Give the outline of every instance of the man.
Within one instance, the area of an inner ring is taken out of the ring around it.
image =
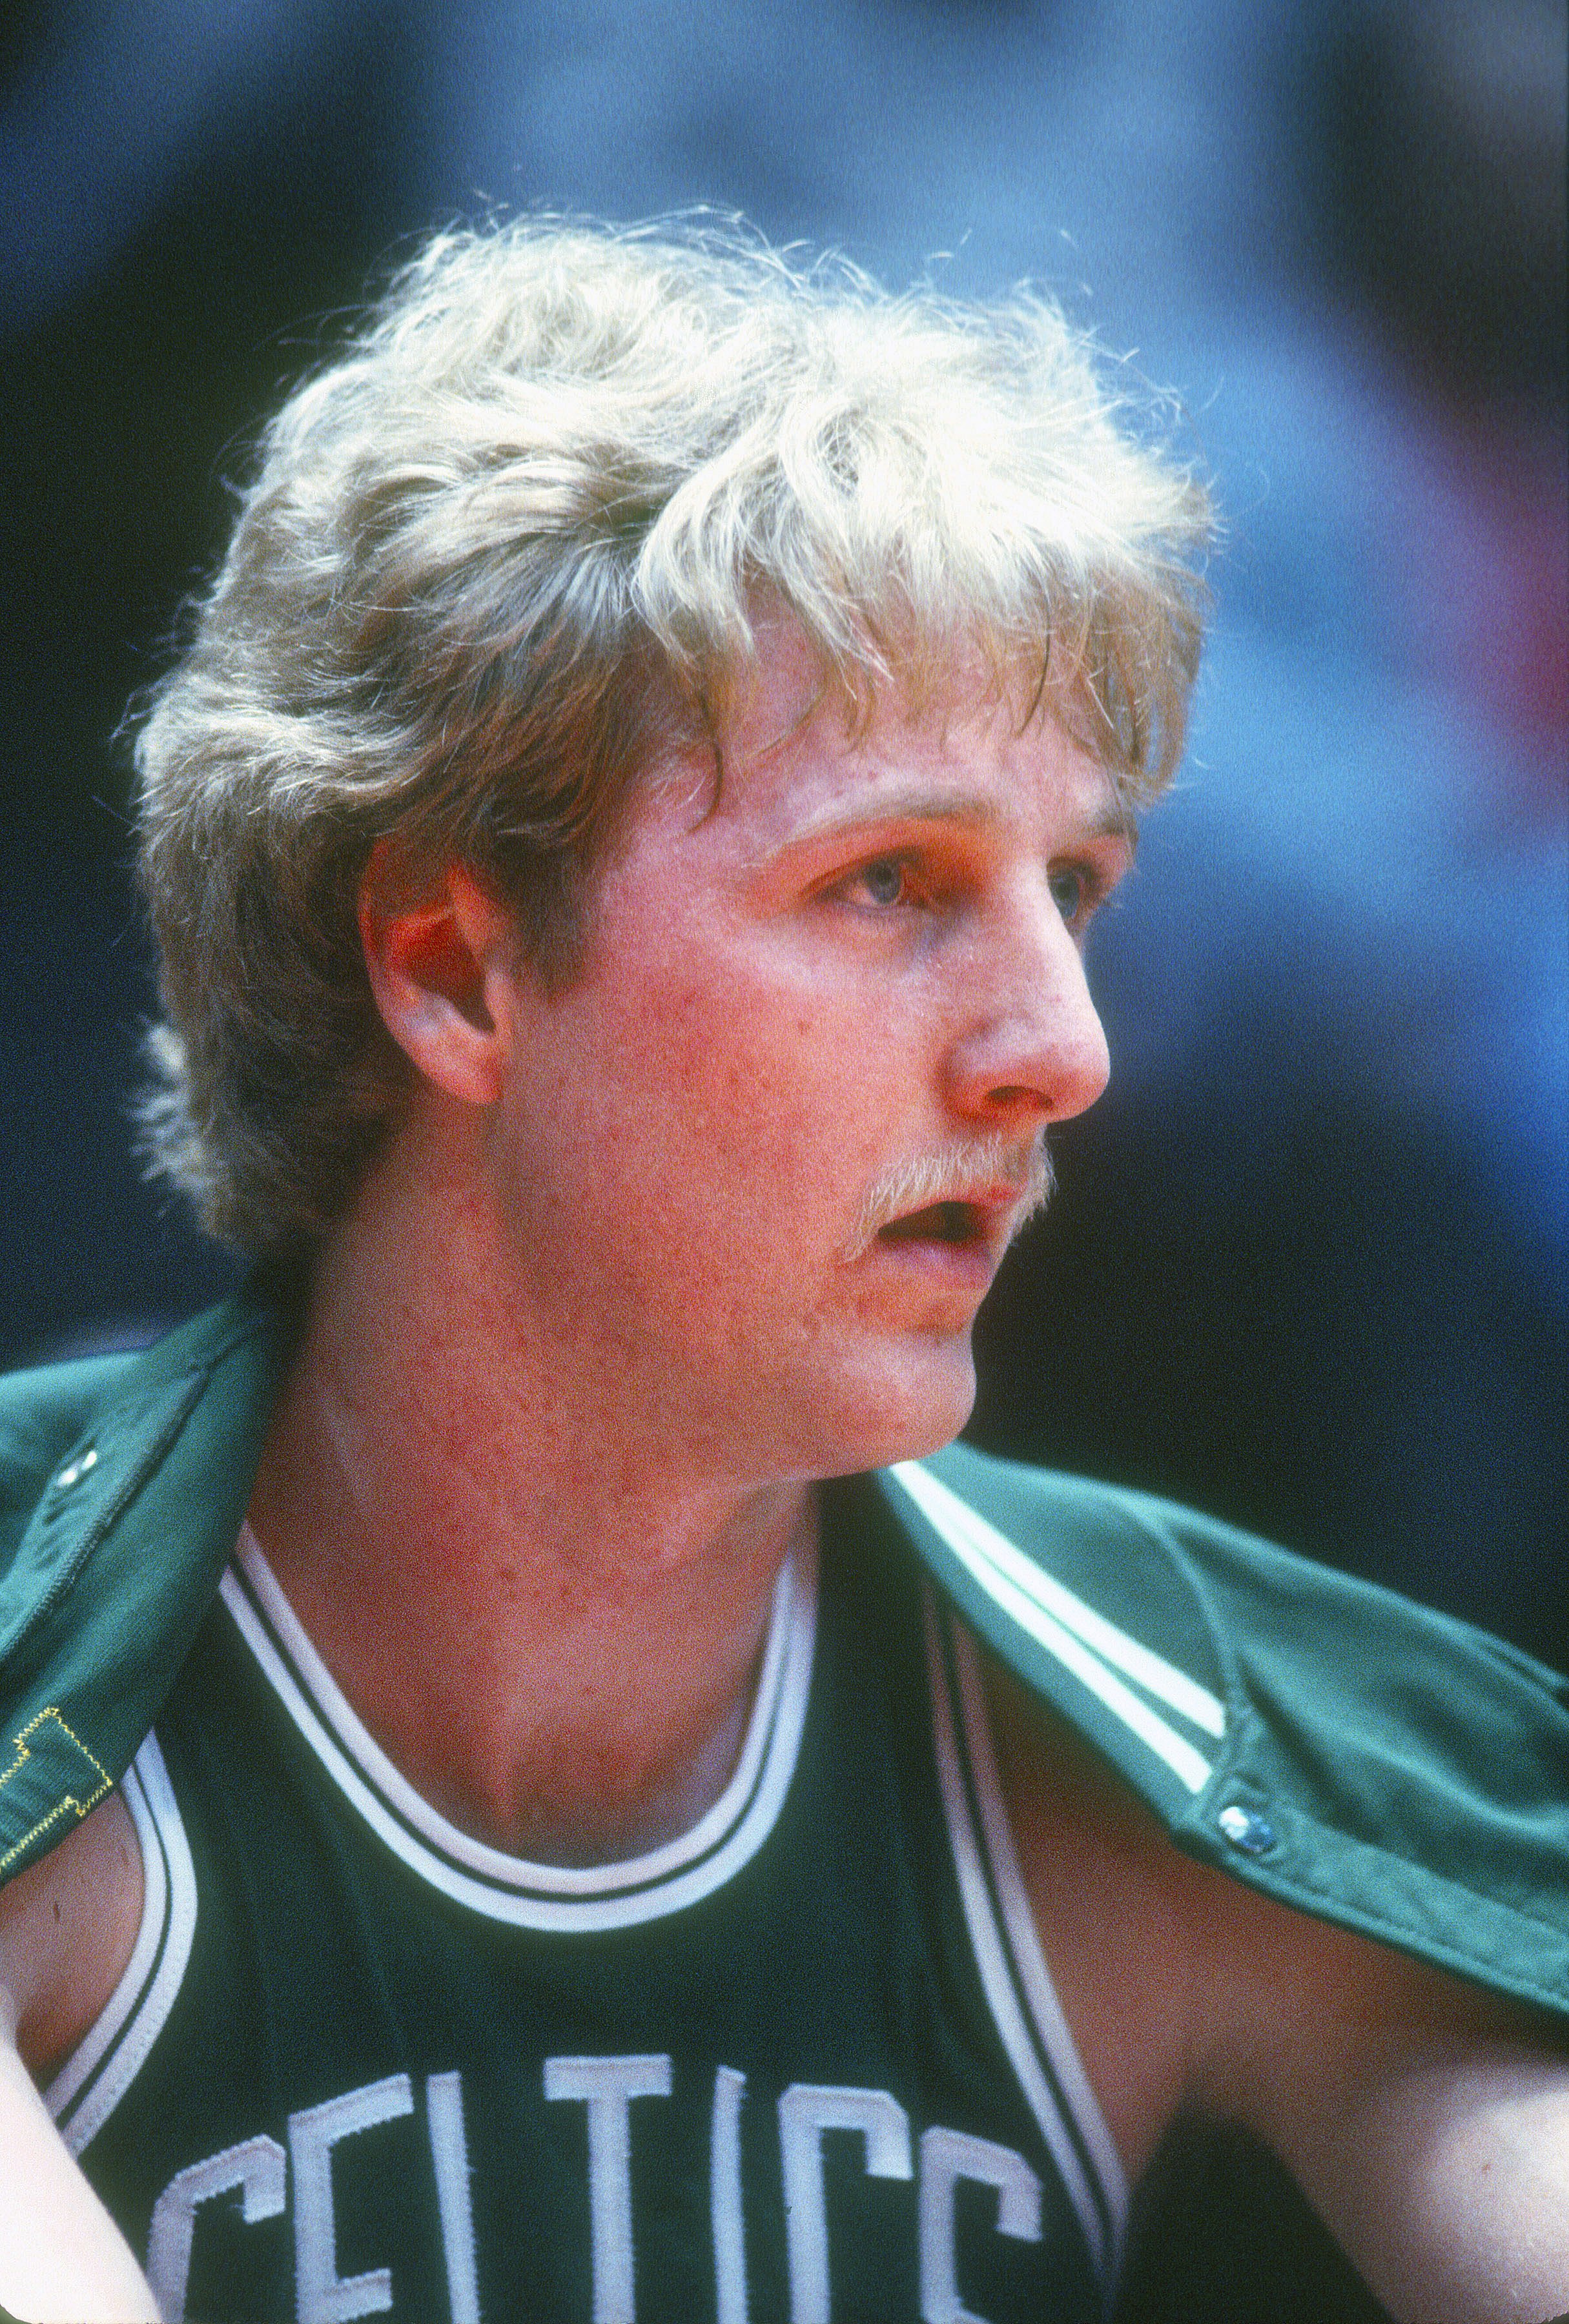
[[[615,236],[536,223],[434,243],[341,361],[300,390],[271,429],[225,567],[142,733],[143,873],[165,962],[154,1150],[213,1228],[262,1262],[245,1294],[143,1358],[23,1379],[9,1389],[0,1986],[7,1996],[0,2299],[18,2314],[631,2319],[1090,2317],[1111,2293],[1131,2185],[1185,2107],[1246,2123],[1281,2155],[1382,2300],[1411,2319],[1541,2319],[1569,2305],[1569,1956],[1561,1808],[1569,1727],[1549,1676],[1500,1646],[1143,1498],[945,1452],[971,1406],[970,1324],[1009,1240],[1046,1191],[1045,1130],[1094,1102],[1108,1070],[1081,948],[1177,756],[1195,655],[1203,499],[1183,471],[1121,433],[1085,353],[1033,301],[981,315],[788,267],[722,236]]]

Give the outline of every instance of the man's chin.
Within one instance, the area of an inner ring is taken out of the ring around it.
[[[840,1418],[844,1453],[835,1473],[854,1473],[933,1453],[953,1441],[970,1417],[976,1394],[975,1374],[967,1334],[944,1343],[940,1355],[935,1350],[920,1364],[896,1366],[893,1378],[865,1384],[865,1394]]]

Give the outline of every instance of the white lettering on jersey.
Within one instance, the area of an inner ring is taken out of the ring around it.
[[[180,2324],[184,2317],[197,2208],[200,2203],[238,2189],[242,2195],[242,2217],[248,2225],[282,2213],[286,2200],[286,2157],[283,2148],[272,2136],[257,2135],[179,2172],[159,2198],[151,2220],[146,2273],[166,2324]]]
[[[460,2073],[450,2071],[428,2077],[426,2086],[428,2127],[436,2182],[451,2324],[480,2324],[475,2253],[467,2152]]]
[[[548,2100],[582,2100],[587,2107],[593,2286],[593,2324],[635,2324],[630,2155],[630,2100],[635,2097],[669,2096],[671,2090],[671,2059],[663,2054],[610,2057],[561,2057],[546,2060],[543,2070],[544,2094]]]
[[[779,2106],[792,2324],[829,2324],[830,2298],[826,2224],[822,2171],[821,2139],[825,2130],[850,2130],[864,2135],[867,2174],[907,2181],[913,2175],[909,2121],[905,2110],[890,2094],[878,2089],[795,2083],[780,2095]]]
[[[1035,2172],[1017,2152],[980,2137],[934,2126],[923,2132],[920,2142],[919,2229],[919,2269],[922,2324],[986,2324],[962,2303],[957,2286],[955,2240],[955,2185],[961,2177],[998,2190],[998,2232],[1022,2241],[1041,2240],[1041,2185]]]
[[[393,2308],[392,2268],[338,2276],[332,2153],[341,2139],[415,2111],[411,2078],[400,2073],[288,2116],[289,2154],[274,2138],[259,2135],[180,2170],[159,2197],[151,2219],[146,2273],[168,2324],[183,2324],[198,2207],[236,2191],[246,2225],[284,2215],[291,2185],[297,2324],[347,2324]],[[827,2130],[860,2135],[869,2176],[909,2181],[914,2175],[909,2117],[891,2093],[871,2088],[796,2083],[778,2098],[791,2324],[828,2324],[833,2302],[821,2139]],[[636,2324],[630,2136],[632,2099],[672,2094],[672,2058],[665,2054],[550,2058],[542,2064],[545,2099],[584,2102],[587,2110],[593,2324]],[[920,2324],[986,2324],[963,2302],[955,2229],[955,2188],[961,2179],[997,2190],[996,2233],[1033,2244],[1042,2240],[1042,2182],[1020,2153],[980,2136],[935,2126],[920,2133],[917,2209]],[[461,2074],[434,2073],[425,2080],[426,2110],[451,2324],[481,2324],[476,2246]],[[740,2126],[747,2076],[724,2064],[715,2073],[711,2118],[710,2200],[716,2324],[750,2324]]]
[[[715,2281],[717,2324],[749,2324],[740,2155],[740,2112],[746,2076],[723,2065],[716,2070],[712,2112],[710,2192]]]
[[[391,2269],[383,2267],[340,2279],[337,2271],[336,2227],[331,2171],[333,2148],[340,2140],[414,2111],[409,2075],[399,2073],[289,2116],[288,2130],[294,2183],[294,2220],[296,2255],[296,2313],[299,2324],[354,2324],[352,2320],[389,2310],[393,2304]]]

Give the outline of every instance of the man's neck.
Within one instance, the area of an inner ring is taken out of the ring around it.
[[[689,1828],[721,1793],[740,1751],[780,1563],[815,1524],[815,1497],[799,1484],[757,1485],[726,1478],[649,1427],[639,1399],[535,1332],[525,1306],[506,1301],[487,1220],[478,1207],[400,1202],[396,1176],[358,1207],[319,1260],[301,1342],[263,1452],[249,1513],[254,1532],[298,1615],[354,1709],[401,1770],[438,1809],[478,1838],[540,1860],[587,1863],[638,1853]]]

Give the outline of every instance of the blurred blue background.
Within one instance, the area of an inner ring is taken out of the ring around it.
[[[1115,1058],[1112,1094],[1057,1142],[1062,1192],[983,1317],[983,1442],[1177,1493],[1567,1658],[1564,1277],[1569,1250],[1569,576],[1564,439],[1564,9],[1548,0],[1353,0],[1281,8],[1256,0],[840,0],[521,5],[500,0],[103,0],[13,9],[0,35],[0,246],[4,438],[5,1048],[0,1093],[10,1223],[0,1280],[0,1354],[11,1361],[151,1331],[230,1278],[128,1161],[124,1111],[152,978],[129,882],[125,704],[162,666],[181,595],[219,553],[249,432],[291,378],[332,344],[336,316],[429,224],[501,203],[635,217],[698,201],[743,209],[771,238],[832,244],[895,281],[926,272],[961,294],[1034,278],[1179,406],[1229,521],[1189,763],[1094,954]]]

